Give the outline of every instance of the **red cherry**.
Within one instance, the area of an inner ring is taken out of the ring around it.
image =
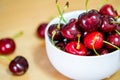
[[[98,50],[98,53],[101,55],[108,54],[109,52],[109,50],[104,48],[100,48],[102,49]]]
[[[116,10],[114,10],[113,6],[109,4],[104,4],[106,5],[102,6],[99,12],[101,13],[99,14],[111,16],[115,17],[119,15],[118,14]]]
[[[107,36],[107,41],[114,45],[118,47],[120,47],[120,35],[116,34],[118,33],[114,33]],[[108,44],[105,44],[105,47],[108,49],[112,50],[116,50],[116,48]]]
[[[37,31],[37,33],[38,37],[43,38],[45,37],[45,30],[48,23],[42,23],[38,26]]]
[[[92,32],[86,35],[84,39],[84,43],[87,48],[92,49],[93,49],[93,42],[94,44],[94,48],[96,49],[100,49],[102,47],[103,43],[103,37],[102,33],[101,33],[97,31],[93,32]],[[94,40],[95,36],[96,38],[95,43]]]
[[[14,52],[14,51],[16,47],[14,40],[10,38],[4,38],[0,40],[0,54],[9,54],[13,52]]]
[[[80,34],[81,32],[77,24],[77,19],[73,18],[71,19],[70,19],[69,23],[64,26],[61,31],[62,35],[69,40],[75,40],[73,39],[77,38],[77,34]]]
[[[101,32],[111,32],[115,30],[116,26],[116,25],[110,22],[114,21],[114,18],[111,16],[104,15],[100,18],[102,19],[102,24],[100,28]]]
[[[58,24],[54,24],[50,25],[49,29],[48,30],[48,34],[51,39],[54,35],[53,41],[54,40],[59,40],[63,39],[61,32],[61,29],[62,29],[64,24],[61,23],[59,27],[61,27],[59,28],[58,29]]]
[[[17,76],[22,75],[28,70],[29,65],[27,59],[25,57],[21,56],[16,56],[9,64],[9,70],[15,75],[19,75]]]
[[[83,13],[79,15],[78,19],[78,23],[81,28],[85,31],[90,32],[98,30],[98,29],[100,26],[101,22],[100,15],[97,10],[91,10],[87,13]]]
[[[87,50],[83,44],[82,43],[78,44],[81,46],[79,47],[81,48],[77,49],[78,42],[76,41],[71,41],[73,42],[69,42],[66,46],[65,48],[66,52],[67,52],[71,54],[83,56],[86,56],[87,54]]]

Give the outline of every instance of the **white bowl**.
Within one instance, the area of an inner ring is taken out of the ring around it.
[[[59,18],[58,17],[54,19],[53,19],[48,25],[45,32],[45,38],[47,54],[49,59],[51,63],[54,67],[57,70],[62,74],[65,76],[66,76],[72,79],[79,80],[99,80],[103,79],[107,77],[109,77],[113,74],[119,69],[120,65],[120,51],[118,50],[115,51],[111,53],[99,56],[79,56],[70,54],[61,50],[60,50],[53,45],[52,44],[50,41],[49,37],[48,36],[48,29],[51,24],[57,23],[59,22]],[[81,11],[77,11],[69,12],[64,14],[64,18],[68,21],[70,20],[68,19],[74,18],[78,18],[78,15],[86,11],[82,10]]]

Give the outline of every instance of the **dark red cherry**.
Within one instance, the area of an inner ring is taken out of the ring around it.
[[[54,24],[50,25],[49,29],[48,30],[48,34],[51,39],[52,37],[53,36],[55,37],[52,39],[56,40],[60,40],[64,38],[63,37],[61,34],[61,30],[64,24],[61,23],[59,27],[58,28],[58,24]]]
[[[79,15],[78,19],[78,23],[79,25],[84,31],[89,32],[95,31],[99,28],[101,24],[101,20],[100,15],[97,10],[91,10],[87,13],[83,13]]]
[[[65,44],[66,46],[65,42],[62,41],[58,42],[54,45],[61,50],[65,51]]]
[[[114,10],[113,6],[110,4],[105,4],[105,5],[101,7],[99,12],[101,13],[99,14],[111,16],[115,17],[119,15],[118,14],[116,10]]]
[[[71,42],[65,38],[60,40],[54,41],[56,47],[60,49],[61,50],[65,51],[65,47],[68,42]]]
[[[38,37],[43,38],[45,38],[45,32],[46,26],[49,24],[47,23],[41,23],[38,27],[37,29],[37,33]]]
[[[96,32],[92,32],[88,34],[84,37],[84,45],[88,48],[93,50],[93,43],[94,45],[95,50],[96,49],[100,49],[103,45],[103,34],[101,32],[95,31]],[[95,39],[96,36],[96,41]]]
[[[95,52],[93,50],[87,49],[87,56],[94,56],[95,54]]]
[[[80,34],[81,33],[78,25],[77,24],[77,19],[72,18],[69,22],[70,23],[68,23],[62,28],[61,32],[63,36],[64,37],[68,39],[69,40],[75,40],[73,39],[77,38],[77,34]]]
[[[22,56],[18,56],[16,57],[10,62],[9,66],[9,70],[15,75],[23,75],[28,69],[29,65],[27,60]]]
[[[83,56],[86,56],[87,54],[87,50],[83,44],[82,43],[78,44],[81,46],[79,47],[81,48],[77,49],[78,42],[76,41],[71,41],[73,42],[69,42],[66,46],[65,48],[66,52],[67,52],[71,54]]]
[[[109,50],[104,48],[102,48],[98,50],[98,53],[101,55],[108,54],[109,52]]]
[[[110,32],[114,31],[116,26],[115,25],[115,24],[111,23],[115,21],[115,20],[112,16],[104,15],[101,17],[102,21],[100,28],[101,32]]]
[[[120,47],[120,35],[119,35],[116,33],[108,35],[107,39],[107,43],[108,42],[116,46]],[[106,48],[110,50],[116,50],[116,48],[108,44],[105,44]]]
[[[10,54],[15,51],[16,46],[14,40],[10,38],[4,38],[0,40],[0,54],[4,54],[2,55],[6,54]]]

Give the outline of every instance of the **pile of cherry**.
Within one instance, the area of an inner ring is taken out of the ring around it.
[[[54,45],[58,48],[62,50],[71,54],[83,56],[91,56],[107,54],[116,50],[120,50],[120,19],[118,14],[116,10],[114,10],[113,6],[109,4],[104,4],[100,9],[100,10],[93,9],[85,12],[79,15],[77,19],[75,18],[70,19],[68,23],[65,24],[61,23],[54,24],[50,25],[49,29],[48,30],[48,36],[49,36],[52,43]]]

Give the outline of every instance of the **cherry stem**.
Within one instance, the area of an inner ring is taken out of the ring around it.
[[[117,19],[112,21],[111,22],[111,23],[116,24],[120,24],[120,17],[118,16],[117,16],[113,18]]]
[[[55,45],[54,42],[54,37],[56,33],[56,31],[54,29],[52,36],[52,44]]]
[[[94,46],[95,43],[97,39],[98,35],[97,34],[94,38],[92,48],[93,46],[93,50],[98,57],[99,54],[96,50]]]
[[[116,24],[120,24],[120,22],[116,21],[111,21],[110,23]]]
[[[61,20],[60,20],[57,26],[57,29],[60,29],[60,26]]]
[[[61,21],[64,19],[65,20],[63,16],[63,14],[65,12],[65,9],[67,9],[68,6],[68,2],[66,4],[63,10],[63,12],[61,13],[61,17],[59,17],[60,19],[59,22],[57,26],[58,29],[60,29],[60,23],[61,23]],[[61,11],[58,11],[61,12]],[[59,10],[61,10],[59,9]],[[60,14],[60,13],[59,14]],[[66,21],[65,21],[66,22]]]
[[[13,37],[13,39],[15,39],[21,36],[23,33],[21,30],[20,32],[16,33]]]
[[[119,50],[120,50],[120,48],[115,45],[111,44],[111,43],[104,40],[103,42],[110,45]]]
[[[59,13],[60,17],[63,21],[65,23],[66,23],[68,22],[64,19],[63,14],[68,7],[69,7],[69,3],[67,2],[63,9],[62,13],[60,9],[60,5],[58,1],[59,0],[56,0],[56,6]]]
[[[118,35],[120,35],[120,32],[117,30],[115,30]]]
[[[86,10],[87,13],[88,11],[88,0],[86,0],[85,4]]]
[[[76,49],[80,49],[80,40],[81,34],[78,34],[77,37],[78,37],[78,41]]]
[[[7,60],[9,62],[12,60],[10,58],[6,56],[0,55],[0,58],[3,59]]]

